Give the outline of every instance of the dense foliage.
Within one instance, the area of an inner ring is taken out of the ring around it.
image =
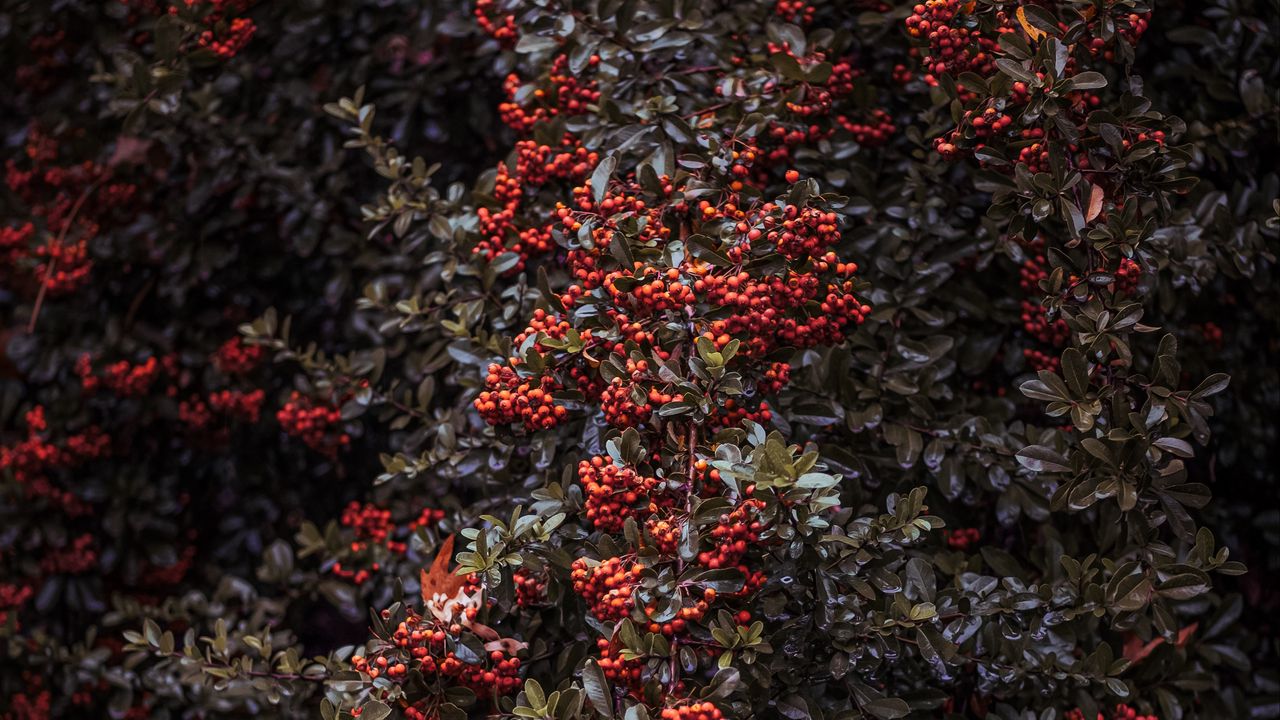
[[[1280,392],[1275,251],[1280,228],[1280,65],[1275,1],[999,0],[474,0],[300,0],[11,1],[0,10],[5,170],[0,209],[0,718],[88,717],[569,718],[708,720],[743,718],[1277,718],[1280,513],[1275,451]]]

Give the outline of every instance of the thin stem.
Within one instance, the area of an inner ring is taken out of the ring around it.
[[[27,329],[28,334],[33,333],[56,266],[57,256],[51,253],[44,277],[41,281]],[[73,206],[58,236],[50,247],[55,248],[61,247],[83,204],[97,187],[97,183],[93,183],[83,191]]]

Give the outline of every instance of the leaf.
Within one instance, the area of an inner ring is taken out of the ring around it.
[[[1046,33],[1030,24],[1027,19],[1025,8],[1020,6],[1016,10],[1015,15],[1020,25],[1032,41],[1037,41],[1044,37]]]
[[[1066,394],[1061,392],[1057,387],[1051,387],[1042,379],[1033,379],[1023,383],[1018,387],[1024,395],[1033,399],[1037,399],[1052,402],[1057,402],[1066,401],[1070,399]]]
[[[614,710],[611,691],[606,677],[595,660],[589,659],[585,664],[582,672],[584,689],[594,709],[604,717],[610,719],[614,717]]]
[[[790,720],[807,720],[812,717],[805,700],[799,695],[794,693],[777,702],[777,709],[779,713]]]
[[[613,155],[609,155],[602,160],[594,170],[591,176],[591,183],[594,202],[597,204],[601,203],[607,190],[610,179],[618,163],[617,157]]]
[[[557,47],[559,43],[555,38],[545,37],[527,33],[522,33],[515,49],[519,53],[524,54],[547,50]]]
[[[729,667],[719,670],[714,677],[709,688],[711,692],[703,697],[707,700],[714,700],[727,698],[741,686],[740,673],[736,668]]]
[[[443,540],[429,570],[420,570],[421,597],[424,603],[431,603],[435,597],[440,596],[447,598],[454,598],[465,583],[465,579],[453,573],[450,569],[452,561],[455,536],[451,534]]]
[[[383,720],[391,715],[391,708],[386,704],[376,700],[371,700],[360,707],[362,707],[360,716],[361,720]]]
[[[1200,398],[1214,395],[1226,389],[1230,382],[1230,377],[1222,373],[1215,373],[1206,378],[1192,391],[1192,397]]]
[[[1096,89],[1104,87],[1108,84],[1107,78],[1100,73],[1095,71],[1086,71],[1073,76],[1070,80],[1072,90],[1083,90]]]
[[[1064,378],[1074,397],[1083,398],[1088,394],[1089,382],[1087,364],[1082,353],[1075,347],[1064,350],[1061,361]]]
[[[1070,467],[1069,460],[1047,446],[1033,445],[1020,450],[1016,455],[1018,462],[1033,472],[1070,472],[1072,468]]]
[[[910,707],[907,702],[899,698],[876,698],[861,705],[861,709],[881,720],[894,720],[907,716],[910,712]]]
[[[1016,80],[1031,84],[1035,83],[1037,79],[1033,73],[1018,62],[1007,58],[1000,58],[995,61],[997,68],[1002,72]]]
[[[1179,457],[1186,458],[1194,457],[1194,451],[1191,445],[1184,440],[1178,438],[1168,437],[1163,437],[1154,441],[1152,444],[1157,447]]]
[[[1091,185],[1090,197],[1088,207],[1086,211],[1085,218],[1086,222],[1091,222],[1098,217],[1102,209],[1105,196],[1105,191],[1098,185]]]

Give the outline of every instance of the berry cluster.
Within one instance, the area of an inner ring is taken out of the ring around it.
[[[804,0],[777,0],[773,11],[784,21],[803,26],[812,23],[815,13],[815,7]]]
[[[472,251],[492,261],[505,252],[515,253],[520,259],[508,273],[521,272],[530,257],[547,253],[554,246],[550,224],[520,226],[521,204],[527,191],[535,189],[554,179],[581,181],[597,165],[598,157],[568,136],[555,148],[529,140],[517,142],[512,168],[510,163],[499,163],[494,183],[494,196],[499,208],[482,207],[477,209],[481,237]]]
[[[755,499],[749,499],[744,501],[730,513],[722,514],[713,528],[708,534],[712,542],[712,547],[699,553],[697,560],[699,564],[711,569],[736,567],[746,554],[749,544],[759,541],[763,523],[755,517],[765,508],[765,503]],[[738,567],[748,578],[751,574],[750,568]]]
[[[96,388],[99,384],[120,397],[140,396],[148,394],[155,383],[161,379],[162,373],[171,376],[175,374],[176,358],[168,356],[163,361],[152,355],[144,361],[134,364],[122,359],[106,367],[100,377],[87,374],[84,370],[92,368],[86,357],[81,360],[82,387],[87,391]]]
[[[34,591],[30,585],[24,584],[0,583],[0,629],[11,630],[18,630],[16,618],[10,626],[10,618],[17,615],[10,612],[21,608],[34,595]]]
[[[578,481],[582,486],[585,498],[585,516],[599,530],[610,533],[621,532],[625,519],[629,517],[643,518],[657,511],[660,506],[661,499],[651,497],[660,484],[659,479],[641,476],[633,468],[617,466],[607,457],[595,456],[588,460],[580,461],[578,468]]]
[[[226,341],[215,353],[212,358],[213,365],[221,372],[231,375],[242,375],[247,374],[258,367],[265,355],[265,350],[260,346],[246,344],[237,336]]]
[[[408,551],[408,537],[420,528],[435,526],[445,517],[445,512],[439,509],[425,508],[409,522],[396,522],[390,509],[370,503],[363,504],[353,501],[345,507],[340,519],[340,524],[351,531],[351,539],[340,560],[334,562],[329,571],[334,575],[350,581],[357,585],[363,585],[382,568],[383,563],[396,556],[404,556]]]
[[[91,426],[79,432],[66,435],[60,442],[52,442],[45,437],[48,427],[43,407],[37,406],[26,413],[27,435],[25,439],[11,444],[0,445],[0,470],[11,474],[28,502],[42,500],[67,516],[76,517],[89,513],[89,506],[73,493],[61,488],[58,482],[58,476],[79,466],[105,456],[109,450],[110,438],[97,427]]]
[[[931,85],[938,85],[938,76],[948,74],[955,77],[967,71],[986,77],[992,74],[997,53],[999,34],[1015,31],[1010,19],[1003,11],[996,12],[990,28],[973,28],[966,23],[965,0],[928,0],[922,4],[917,4],[905,21],[907,32],[912,37],[926,41],[925,51],[919,53],[925,81]]]
[[[1216,350],[1221,350],[1224,345],[1225,334],[1221,326],[1211,321],[1207,321],[1201,324],[1194,325],[1193,329],[1197,330],[1201,339]]]
[[[5,181],[8,188],[25,206],[28,219],[0,227],[0,280],[27,296],[63,296],[73,293],[88,282],[93,263],[89,246],[103,230],[127,221],[136,205],[137,185],[116,181],[114,168],[97,162],[58,163],[59,155],[71,138],[49,136],[37,125],[29,128],[24,149],[25,163],[12,158],[5,162]]]
[[[524,568],[520,568],[513,573],[517,605],[522,608],[538,606],[545,604],[547,600],[547,578]]]
[[[1117,704],[1110,713],[1099,712],[1096,720],[1159,720],[1158,716],[1151,714],[1141,714],[1135,709],[1125,704]],[[1085,714],[1078,708],[1065,712],[1065,720],[1085,720]]]
[[[537,79],[533,84],[525,84],[517,74],[509,74],[503,85],[509,100],[500,104],[498,110],[503,121],[510,127],[518,132],[527,133],[537,125],[555,117],[576,115],[588,112],[601,96],[594,81],[583,82],[580,77],[569,71],[567,56],[560,55],[550,67],[545,77]],[[598,55],[589,59],[591,66],[599,63]]]
[[[851,134],[857,143],[864,145],[874,147],[882,145],[889,141],[896,130],[896,126],[892,117],[888,112],[882,109],[877,108],[872,110],[863,117],[853,118],[842,114],[835,117],[838,125]]]
[[[957,528],[944,530],[944,537],[947,544],[950,548],[961,551],[966,551],[975,545],[981,539],[981,532],[976,528]]]
[[[1010,82],[1003,95],[980,99],[977,90],[957,81],[955,89],[962,103],[956,127],[934,141],[936,152],[951,160],[990,147],[980,164],[1011,174],[1019,164],[1032,173],[1049,172],[1052,152],[1063,152],[1077,167],[1088,168],[1095,164],[1090,154],[1111,152],[1103,138],[1087,126],[1087,114],[1101,104],[1101,97],[1092,91],[1061,87],[1060,81],[1078,74],[1092,58],[1102,57],[1113,61],[1115,43],[1135,44],[1146,28],[1145,15],[1126,11],[1117,4],[1104,13],[1091,11],[1082,31],[1059,23],[1059,31],[1073,40],[1065,46],[1066,57],[1055,79],[1036,68]],[[920,58],[925,81],[934,86],[944,74],[955,79],[968,72],[989,81],[1001,75],[995,61],[1006,53],[1000,46],[1001,35],[1016,34],[1031,44],[1042,40],[1045,33],[1012,9],[996,2],[980,7],[959,0],[931,0],[915,6],[905,23],[908,34],[922,43],[912,51]],[[1148,141],[1163,142],[1163,131],[1146,131],[1133,125],[1120,129],[1126,151],[1133,143]],[[1051,119],[1030,104],[1032,100],[1050,92],[1065,99]],[[1074,125],[1077,131],[1063,132],[1067,124]]]
[[[473,13],[477,23],[481,30],[494,39],[503,47],[514,47],[519,36],[514,17],[508,13],[503,13],[501,9],[497,7],[497,0],[477,0]]]
[[[486,390],[480,393],[474,402],[475,407],[486,421],[494,425],[502,425],[519,422],[528,430],[546,429],[557,425],[567,414],[566,408],[554,404],[553,393],[559,390],[559,385],[549,377],[522,376],[516,368],[490,364],[486,378]]]
[[[341,411],[332,404],[322,402],[294,390],[289,400],[277,412],[277,420],[288,435],[298,438],[313,450],[329,457],[336,457],[339,451],[350,444],[350,436],[341,429]]]
[[[194,42],[184,44],[184,51],[204,50],[212,53],[215,58],[225,61],[234,58],[248,43],[257,30],[256,24],[248,17],[238,17],[248,12],[259,0],[167,0],[119,0],[129,11],[126,21],[131,27],[139,24],[143,18],[154,17],[166,14],[181,18],[195,28]],[[141,33],[136,40],[141,41],[147,36]]]
[[[711,702],[703,701],[663,709],[660,716],[663,720],[721,720],[724,716],[721,710]]]
[[[611,557],[594,564],[586,558],[579,558],[573,562],[572,579],[574,590],[586,600],[592,614],[601,622],[614,623],[630,616],[634,606],[633,591],[646,568],[643,564],[618,557]]]
[[[481,696],[508,695],[518,690],[522,683],[519,673],[521,659],[498,649],[489,650],[479,664],[465,661],[453,650],[464,627],[461,623],[451,623],[411,612],[390,634],[386,649],[371,656],[354,656],[351,661],[355,669],[375,680],[384,676],[392,680],[404,679],[411,669],[419,672],[430,681],[441,681],[447,684],[468,687]],[[426,718],[422,706],[415,708],[413,704],[406,704],[403,711],[408,718]]]
[[[208,30],[203,31],[199,36],[198,43],[200,47],[212,50],[217,57],[223,60],[231,59],[242,49],[246,46],[256,30],[256,27],[252,20],[245,18],[235,18],[226,24],[225,28],[220,24]]]

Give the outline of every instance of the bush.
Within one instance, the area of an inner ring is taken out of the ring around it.
[[[542,718],[1165,718],[1273,717],[1277,548],[1275,245],[1280,228],[1274,6],[1240,0],[1153,7],[1134,0],[851,2],[665,0],[296,2],[123,0],[0,10],[6,76],[3,306],[0,577],[0,718],[109,717]]]

